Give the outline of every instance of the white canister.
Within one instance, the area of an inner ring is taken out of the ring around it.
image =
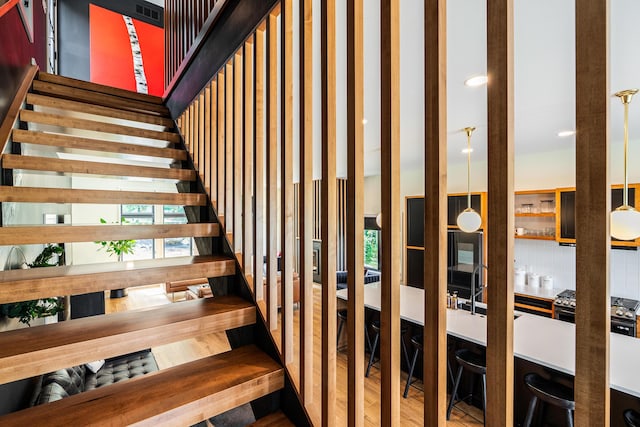
[[[553,277],[549,275],[546,275],[541,277],[541,284],[542,288],[547,289],[552,289],[553,287]]]
[[[531,273],[528,275],[528,279],[527,281],[529,286],[534,287],[540,287],[540,276],[536,273]]]
[[[525,286],[525,281],[526,273],[524,269],[520,268],[516,268],[514,272],[515,276],[514,281],[514,285],[517,286]]]

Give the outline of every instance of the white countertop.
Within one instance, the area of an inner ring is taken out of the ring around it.
[[[548,289],[540,287],[534,287],[526,285],[524,286],[514,286],[514,293],[519,294],[542,298],[549,299],[555,299],[556,295],[564,290],[555,288]]]
[[[514,353],[516,357],[569,374],[575,375],[575,325],[562,321],[529,314],[523,314],[514,320]],[[640,364],[640,339],[612,333],[610,337],[610,382],[611,388],[640,398],[640,368],[636,365]],[[472,315],[464,310],[447,310],[447,332],[451,335],[486,347],[486,317],[481,315]],[[424,326],[424,290],[407,286],[400,286],[400,319]],[[380,310],[380,284],[378,282],[364,286],[364,305],[371,309]],[[347,300],[347,289],[337,291],[337,298]]]

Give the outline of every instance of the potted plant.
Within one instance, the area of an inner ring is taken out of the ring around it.
[[[17,318],[19,322],[30,326],[34,319],[56,315],[64,310],[64,301],[60,298],[44,298],[40,299],[4,304],[0,306],[0,314],[10,318]],[[36,257],[32,263],[28,264],[29,268],[50,267],[58,265],[64,253],[64,248],[58,245],[48,244],[44,248],[40,254]],[[58,257],[58,263],[52,263],[51,260],[56,254]]]
[[[123,256],[126,254],[133,254],[136,243],[136,240],[115,240],[113,241],[95,241],[96,244],[100,245],[99,251],[103,249],[110,255],[117,255],[119,262],[123,261]],[[124,297],[126,294],[124,289],[113,289],[110,293],[110,298],[117,298]],[[100,224],[107,224],[106,220],[100,217]],[[121,219],[121,224],[126,224],[126,220],[123,216]]]

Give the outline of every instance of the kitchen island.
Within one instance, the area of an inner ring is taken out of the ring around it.
[[[530,314],[522,313],[514,321],[514,354],[516,358],[526,362],[526,366],[537,365],[545,371],[550,370],[573,376],[575,372],[575,324]],[[627,407],[631,404],[636,410],[640,409],[640,366],[640,339],[613,333],[610,336],[610,383],[611,389],[621,393],[616,394],[612,393],[612,414],[621,406]],[[486,317],[479,314],[471,315],[468,311],[447,309],[447,332],[449,336],[484,347],[486,346]],[[407,286],[400,286],[400,316],[403,320],[419,326],[424,326],[424,290]],[[381,306],[380,283],[376,282],[364,287],[364,306],[378,312]],[[337,297],[345,301],[348,296],[346,288],[337,292]],[[623,401],[619,404],[615,404],[614,399]]]

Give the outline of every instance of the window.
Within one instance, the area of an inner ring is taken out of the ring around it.
[[[364,266],[368,269],[379,270],[379,250],[380,230],[366,229],[364,231]]]
[[[131,224],[150,225],[154,223],[154,205],[121,205],[121,217],[124,224]],[[144,239],[140,240],[137,240],[132,254],[125,254],[122,258],[126,261],[130,260],[153,259],[155,254],[154,251],[154,243],[153,239]]]
[[[192,238],[188,237],[184,237],[180,238],[168,238],[164,239],[164,257],[168,257],[189,256],[193,254],[193,245]],[[188,223],[183,206],[163,206],[163,222],[166,224],[184,224]]]

